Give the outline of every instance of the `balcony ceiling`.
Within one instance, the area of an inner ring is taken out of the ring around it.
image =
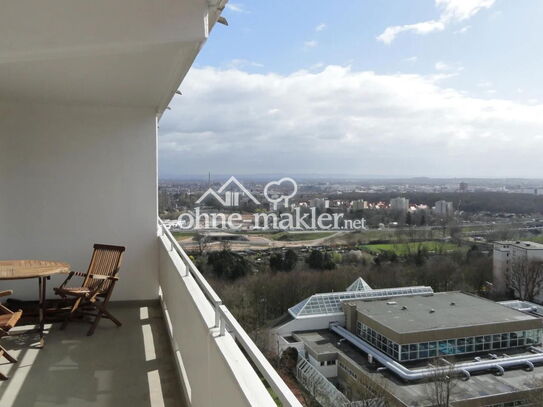
[[[216,6],[209,7],[209,0],[47,0],[0,0],[0,99],[20,101],[154,107],[159,113],[163,110],[191,65],[208,33],[207,21],[214,22],[218,15]]]

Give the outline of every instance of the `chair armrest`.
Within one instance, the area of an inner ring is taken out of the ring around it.
[[[102,275],[94,274],[90,274],[90,278],[92,279],[99,280],[111,280],[116,281],[120,279],[118,277]]]
[[[0,291],[0,297],[8,296],[13,294],[13,290],[3,290],[5,291]]]
[[[72,278],[73,276],[86,277],[86,274],[79,272],[74,271],[70,271],[65,279],[58,289],[64,288],[67,284]]]

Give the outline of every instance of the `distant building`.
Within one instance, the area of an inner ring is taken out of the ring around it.
[[[434,208],[433,206],[433,211],[436,215],[444,217],[450,217],[454,215],[454,210],[453,203],[447,201],[441,200],[436,202]]]
[[[493,279],[494,287],[497,292],[502,293],[507,291],[506,276],[515,262],[520,262],[543,261],[543,244],[524,241],[499,241],[494,243],[493,256]],[[543,292],[538,298],[543,299]]]
[[[356,211],[361,210],[368,209],[368,202],[363,200],[357,200],[352,203],[352,210]]]
[[[409,199],[402,197],[397,197],[399,198],[394,198],[390,200],[390,208],[393,210],[403,212],[407,212],[409,209]]]
[[[315,198],[310,200],[310,207],[313,207],[322,210],[329,208],[329,200],[320,198]]]
[[[543,188],[536,188],[532,187],[530,188],[523,188],[518,191],[519,192],[525,194],[539,195],[543,195]]]
[[[464,182],[461,182],[459,185],[459,191],[462,192],[468,192],[468,183]]]

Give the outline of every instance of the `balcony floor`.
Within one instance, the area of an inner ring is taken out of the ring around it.
[[[59,406],[82,407],[92,406],[167,407],[183,407],[184,403],[180,388],[174,359],[159,302],[134,303],[114,303],[110,310],[124,325],[118,329],[111,321],[102,320],[94,335],[90,337],[85,336],[90,324],[78,321],[73,322],[62,332],[57,323],[49,326],[44,350],[31,347],[37,340],[37,335],[29,334],[3,338],[0,343],[18,359],[18,364],[9,364],[4,358],[0,358],[0,371],[10,377],[9,381],[0,382],[0,407],[42,407]],[[13,332],[25,327],[16,327]]]

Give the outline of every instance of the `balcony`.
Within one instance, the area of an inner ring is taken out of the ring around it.
[[[0,382],[0,405],[17,407],[32,406],[112,406],[129,405],[133,407],[181,407],[185,405],[161,308],[157,301],[114,303],[111,310],[124,322],[121,329],[110,323],[101,324],[92,338],[85,337],[88,324],[75,322],[61,331],[58,324],[48,325],[46,348],[42,349],[33,348],[37,336],[30,334],[5,338],[2,343],[18,360],[18,364],[9,364],[4,360],[0,366],[0,371],[10,377],[9,381]],[[11,331],[16,333],[27,327],[21,326]]]
[[[127,250],[112,300],[123,325],[120,329],[103,320],[93,337],[85,337],[86,324],[72,324],[63,332],[53,323],[46,337],[46,346],[41,351],[30,346],[35,338],[24,336],[2,339],[2,344],[15,351],[20,361],[14,365],[0,364],[0,370],[11,377],[0,385],[0,406],[63,406],[275,406],[278,399],[284,407],[300,405],[166,229],[157,226],[157,123],[207,39],[227,0],[155,0],[130,0],[106,1],[60,0],[46,4],[33,0],[19,2],[3,2],[0,17],[0,259],[32,259],[68,262],[73,270],[84,271],[89,261],[93,243],[124,245]],[[36,281],[0,281],[0,289],[12,289],[18,299],[37,299]],[[47,288],[57,287],[62,279],[53,277]]]
[[[234,406],[277,406],[276,399],[284,406],[301,406],[291,392],[180,247],[170,233],[160,222],[159,229],[159,300],[113,302],[112,311],[124,324],[119,328],[105,319],[91,338],[86,336],[88,325],[82,321],[75,321],[62,331],[57,323],[47,325],[46,344],[44,349],[36,348],[37,335],[23,333],[29,326],[19,326],[12,330],[13,336],[3,339],[3,344],[18,360],[17,364],[2,363],[0,371],[11,378],[0,384],[0,405],[16,407],[39,406],[107,406],[130,405],[134,407]]]

